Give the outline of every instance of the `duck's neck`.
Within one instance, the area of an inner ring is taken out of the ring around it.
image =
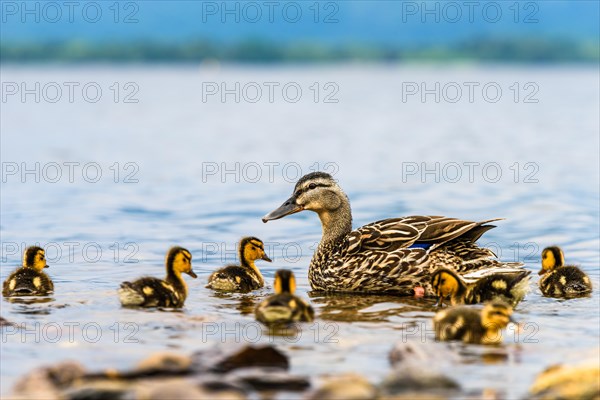
[[[350,205],[347,201],[341,203],[340,207],[334,210],[330,210],[322,211],[318,214],[322,225],[322,234],[321,245],[329,245],[334,243],[345,237],[352,229],[352,218]]]
[[[240,252],[240,260],[242,267],[249,269],[256,277],[261,286],[265,285],[264,284],[264,279],[260,271],[256,266],[254,261],[253,260],[249,260],[245,258],[242,252]]]
[[[177,290],[183,293],[185,299],[187,296],[187,285],[182,277],[180,272],[176,271],[172,268],[167,267],[167,274],[166,281],[173,285]]]

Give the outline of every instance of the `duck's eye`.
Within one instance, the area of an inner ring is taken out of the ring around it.
[[[298,189],[294,194],[294,196],[299,196],[301,193],[300,189],[299,191]]]
[[[252,250],[256,250],[256,247],[254,246],[252,246]]]
[[[310,185],[309,183],[309,189],[314,189],[316,188],[316,184],[315,183],[311,183]]]

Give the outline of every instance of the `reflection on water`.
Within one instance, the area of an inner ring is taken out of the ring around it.
[[[140,88],[138,104],[3,102],[1,160],[33,163],[98,162],[104,178],[95,184],[79,178],[53,183],[15,177],[2,182],[0,232],[3,240],[2,281],[20,261],[20,251],[7,253],[4,244],[40,244],[50,249],[55,293],[51,298],[2,300],[1,317],[26,329],[2,328],[2,394],[7,393],[17,377],[32,368],[68,357],[96,369],[133,366],[150,352],[174,348],[187,353],[219,345],[273,343],[290,357],[292,372],[318,379],[323,375],[356,372],[377,383],[390,371],[388,355],[395,342],[412,341],[457,355],[442,371],[458,382],[467,393],[491,393],[504,398],[522,398],[536,374],[555,362],[577,362],[597,341],[599,334],[598,175],[598,69],[575,68],[344,66],[321,68],[226,67],[210,71],[194,67],[2,67],[4,81],[97,82],[108,88],[115,82],[136,81]],[[316,168],[334,164],[337,178],[351,199],[355,226],[390,217],[408,215],[445,215],[473,220],[507,217],[481,239],[506,261],[524,261],[529,270],[538,271],[541,248],[557,243],[564,248],[568,262],[580,265],[590,274],[595,288],[591,297],[564,301],[541,297],[534,275],[531,294],[516,308],[514,318],[530,327],[523,335],[508,333],[502,346],[496,348],[434,343],[431,338],[435,299],[310,293],[306,269],[321,233],[317,216],[305,212],[265,225],[259,219],[288,197],[298,176]],[[294,325],[288,332],[272,332],[254,320],[254,306],[273,291],[270,286],[246,295],[216,293],[204,287],[210,272],[235,260],[235,243],[248,234],[265,240],[273,264],[259,266],[269,284],[278,268],[291,268],[298,279],[298,295],[311,300],[317,316],[315,323]],[[116,292],[120,282],[144,275],[164,276],[164,251],[176,243],[190,249],[199,279],[189,281],[188,299],[182,310],[142,310],[121,308]],[[229,82],[299,82],[306,88],[317,82],[337,82],[340,89],[337,104],[202,102],[200,89],[206,80]],[[540,103],[524,104],[504,99],[497,103],[401,102],[402,82],[427,82],[429,88],[442,79],[452,82],[497,82],[508,89],[516,82],[537,82]],[[493,184],[482,179],[480,171],[470,183],[465,168],[460,182],[445,182],[443,174],[422,174],[421,168],[468,163],[498,163],[503,179]],[[113,164],[135,163],[137,183],[115,182]],[[276,165],[271,176],[266,166],[257,180],[245,179],[244,166]],[[535,164],[537,184],[523,182],[525,162]],[[417,175],[406,175],[406,165],[420,167]],[[99,256],[81,250],[92,246],[101,249]],[[219,167],[215,175],[207,175],[206,165]],[[521,174],[515,179],[514,164],[519,163]]]
[[[351,294],[325,293],[313,291],[309,293],[312,305],[319,307],[320,312],[319,315],[320,319],[333,321],[346,322],[388,322],[390,317],[421,310],[434,310],[435,299],[416,299],[408,297],[402,297],[387,295],[371,295],[367,296],[363,295]]]

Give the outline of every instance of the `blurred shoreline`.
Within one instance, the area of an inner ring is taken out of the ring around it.
[[[431,45],[418,47],[412,46],[401,47],[378,45],[328,46],[320,44],[297,42],[285,45],[258,39],[252,39],[224,45],[215,41],[205,40],[195,40],[173,43],[161,43],[154,41],[118,42],[103,43],[77,40],[42,43],[36,42],[5,42],[0,45],[0,62],[5,63],[70,62],[164,63],[209,62],[213,61],[229,63],[323,63],[356,61],[363,62],[443,62],[526,63],[536,64],[553,63],[597,63],[600,59],[600,44],[587,41],[556,40],[545,38],[511,38],[507,39],[481,39],[442,46]]]

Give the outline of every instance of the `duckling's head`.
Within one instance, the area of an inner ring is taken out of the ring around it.
[[[486,304],[482,311],[482,319],[481,317],[482,324],[487,330],[496,331],[505,328],[510,322],[514,322],[512,315],[513,310],[511,306],[503,302],[495,301]]]
[[[286,293],[291,294],[295,293],[296,285],[295,277],[292,271],[288,270],[278,270],[275,274],[274,289],[276,294]]]
[[[192,255],[188,250],[178,246],[173,247],[168,251],[166,259],[166,266],[168,271],[172,271],[178,274],[185,273],[189,275],[194,278],[197,278],[197,276],[192,269]]]
[[[23,257],[23,261],[22,265],[26,268],[31,268],[39,272],[46,268],[50,267],[46,264],[45,251],[40,247],[36,246],[32,246],[25,249]]]
[[[557,246],[546,247],[542,252],[542,268],[539,272],[539,275],[542,275],[556,268],[564,265],[564,255],[561,249]]]
[[[239,246],[240,258],[243,264],[252,263],[256,260],[262,259],[268,262],[272,261],[266,254],[263,241],[255,237],[245,237],[241,239]]]
[[[338,185],[331,175],[323,172],[313,172],[302,177],[295,186],[293,195],[277,209],[266,215],[262,219],[265,223],[271,220],[275,220],[301,211],[308,210],[316,212],[321,216],[322,214],[334,212],[344,205],[349,203],[347,196]]]
[[[439,268],[432,276],[432,286],[434,291],[438,297],[438,305],[443,306],[443,300],[449,296],[454,303],[455,297],[460,297],[464,292],[466,288],[465,285],[455,271],[445,268]]]

